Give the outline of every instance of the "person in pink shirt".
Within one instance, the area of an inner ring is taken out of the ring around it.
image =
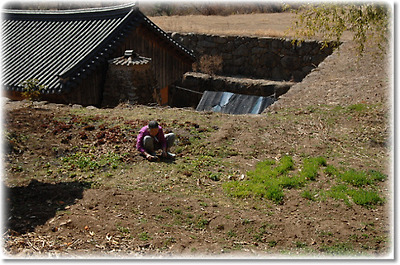
[[[160,160],[155,151],[161,149],[162,151],[161,156],[165,158],[175,158],[175,154],[170,153],[169,151],[175,140],[175,133],[170,133],[165,135],[162,128],[157,121],[150,121],[147,126],[142,127],[137,137],[137,145],[136,143],[137,150],[145,156],[147,160],[151,161],[155,161]]]

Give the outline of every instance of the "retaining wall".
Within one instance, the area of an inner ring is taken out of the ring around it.
[[[237,78],[222,76],[211,76],[206,74],[191,72],[185,73],[185,74],[180,82],[176,82],[175,86],[171,86],[169,92],[169,105],[177,107],[186,107],[190,106],[195,108],[199,102],[202,96],[202,93],[206,90],[212,91],[229,92],[246,95],[254,95],[267,97],[270,96],[277,98],[288,91],[295,82],[285,81],[276,81],[260,79]]]
[[[299,82],[329,55],[333,52],[334,43],[323,48],[323,42],[313,41],[307,41],[303,42],[299,45],[293,45],[292,40],[286,39],[280,39],[265,37],[222,36],[202,34],[184,33],[170,33],[172,38],[181,43],[189,49],[193,50],[198,60],[204,55],[212,55],[221,56],[223,60],[222,72],[217,74],[224,75],[241,76],[273,80],[291,80]]]

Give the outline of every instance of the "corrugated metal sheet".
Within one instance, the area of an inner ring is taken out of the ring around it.
[[[182,46],[175,42],[149,20],[132,4],[128,4],[115,7],[57,11],[37,11],[3,10],[2,75],[5,90],[22,91],[21,82],[34,77],[47,87],[46,93],[60,93],[67,92],[79,83],[101,63],[108,59],[118,43],[122,42],[125,36],[140,24],[144,22],[172,46],[186,56],[194,58],[193,54]]]
[[[230,114],[260,114],[269,106],[276,101],[271,97],[264,97],[249,95],[236,94],[229,92],[205,91],[196,109],[198,111],[209,111],[220,112]]]

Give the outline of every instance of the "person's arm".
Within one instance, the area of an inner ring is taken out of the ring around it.
[[[152,156],[148,153],[146,151],[143,145],[143,141],[145,134],[145,127],[143,127],[140,131],[137,137],[137,142],[136,146],[138,151],[142,153],[146,158],[146,159],[150,159]]]
[[[146,158],[146,159],[150,161],[152,160],[156,160],[158,158],[155,156],[153,156],[146,151],[143,145],[143,140],[146,135],[146,127],[143,127],[140,131],[137,137],[137,142],[136,146],[138,151],[142,153]]]

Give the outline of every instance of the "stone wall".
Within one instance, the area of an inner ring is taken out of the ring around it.
[[[112,107],[117,105],[122,102],[128,102],[134,104],[144,104],[155,103],[159,101],[159,92],[155,91],[156,80],[150,64],[138,65],[120,65],[110,64],[107,73],[105,85],[104,84],[103,101],[102,106],[107,107]]]
[[[274,80],[289,80],[300,81],[315,68],[329,55],[333,52],[333,44],[321,49],[324,43],[315,41],[307,41],[303,42],[299,45],[293,46],[291,40],[287,39],[280,39],[265,37],[222,36],[187,33],[189,34],[171,33],[171,37],[175,40],[181,43],[186,47],[194,51],[198,60],[204,55],[221,56],[223,60],[222,75],[241,76]]]

